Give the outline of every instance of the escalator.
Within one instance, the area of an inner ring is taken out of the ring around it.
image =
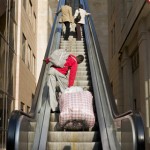
[[[54,49],[63,48],[67,49],[67,52],[76,55],[81,54],[85,56],[84,62],[79,65],[77,73],[77,77],[75,81],[75,85],[80,86],[87,90],[91,91],[94,97],[94,103],[93,105],[96,118],[96,122],[94,127],[92,129],[80,131],[64,131],[59,125],[58,121],[59,113],[52,113],[49,102],[47,82],[47,72],[49,65],[43,64],[40,76],[31,110],[29,114],[24,113],[20,111],[13,111],[9,123],[8,129],[7,146],[7,150],[128,150],[145,150],[144,130],[143,123],[140,114],[132,112],[131,110],[123,114],[118,114],[116,106],[111,90],[110,85],[102,56],[91,16],[86,18],[86,25],[84,26],[84,30],[82,34],[82,41],[76,41],[76,37],[74,33],[74,27],[68,41],[63,41],[63,25],[58,23],[59,17],[61,16],[56,16],[54,22],[45,57],[47,57]],[[74,0],[73,7],[78,5],[78,3],[83,4],[84,8],[89,12],[87,0],[79,0],[81,1]],[[60,0],[58,6],[58,10],[65,2],[65,0]]]

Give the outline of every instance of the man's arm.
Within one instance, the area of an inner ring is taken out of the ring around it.
[[[50,58],[46,58],[43,60],[47,65],[50,61]]]
[[[61,12],[61,8],[56,12],[54,13],[57,15]]]
[[[68,87],[70,87],[74,85],[74,81],[76,77],[77,68],[78,64],[76,63],[74,63],[70,70],[69,79]]]

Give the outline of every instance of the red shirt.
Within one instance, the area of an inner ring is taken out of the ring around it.
[[[69,56],[66,61],[66,63],[65,63],[63,68],[54,67],[53,65],[53,67],[58,71],[63,74],[66,75],[67,75],[69,70],[70,70],[69,78],[68,87],[73,86],[76,75],[78,65],[77,62],[76,57],[73,55],[69,55]]]

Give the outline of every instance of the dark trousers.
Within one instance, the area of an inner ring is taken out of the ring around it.
[[[81,39],[81,30],[83,27],[83,25],[79,23],[77,23],[76,27],[77,39],[79,42]]]
[[[68,40],[70,33],[70,22],[64,22],[64,23],[66,27],[66,31],[64,36],[64,40]]]

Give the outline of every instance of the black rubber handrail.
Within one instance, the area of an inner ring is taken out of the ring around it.
[[[18,121],[20,117],[21,115],[22,117],[22,115],[27,117],[27,118],[31,119],[31,116],[26,113],[23,112],[18,110],[14,110],[11,114],[8,127],[7,134],[7,138],[6,149],[9,150],[15,150],[15,139],[17,128]]]

